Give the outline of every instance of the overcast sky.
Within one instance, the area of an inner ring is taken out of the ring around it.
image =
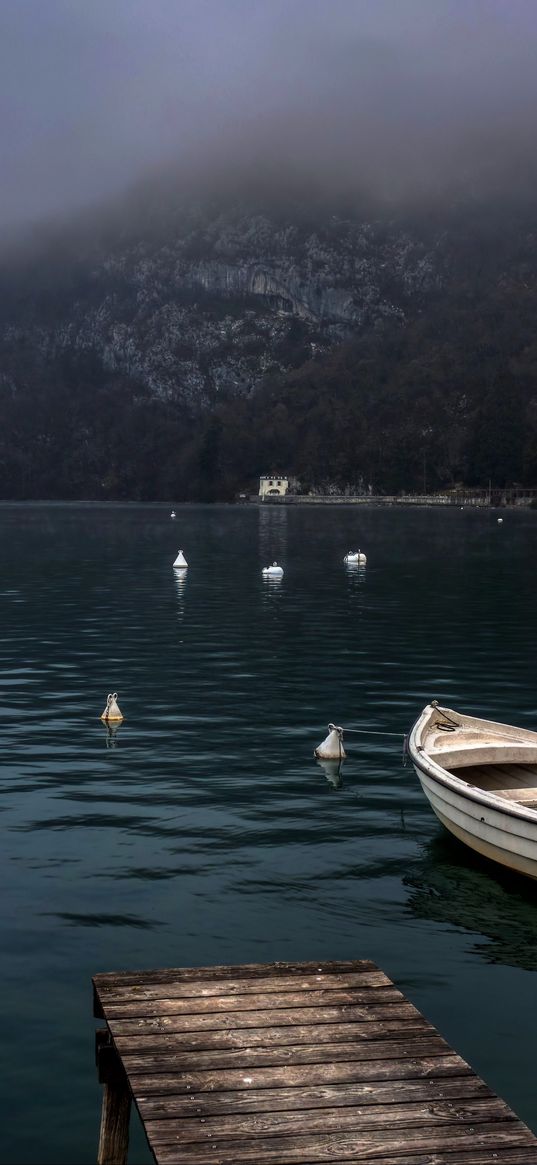
[[[0,227],[10,226],[84,206],[112,195],[153,169],[174,159],[186,167],[213,159],[219,165],[256,164],[264,154],[274,169],[290,167],[338,181],[367,181],[394,188],[445,184],[461,173],[476,181],[501,169],[518,181],[534,151],[537,101],[537,0],[0,0]]]

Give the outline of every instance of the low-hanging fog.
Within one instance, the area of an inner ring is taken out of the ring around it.
[[[29,224],[103,202],[160,169],[188,176],[267,174],[275,184],[288,178],[337,189],[371,190],[389,199],[433,195],[459,189],[521,189],[531,182],[537,93],[537,4],[532,0],[115,0],[4,0],[0,13],[1,167],[0,229],[4,236]]]

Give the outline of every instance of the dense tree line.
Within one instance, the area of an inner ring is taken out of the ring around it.
[[[451,238],[452,270],[449,277],[410,320],[372,325],[319,361],[307,360],[286,376],[268,378],[251,397],[220,397],[210,412],[186,407],[179,394],[161,400],[132,378],[112,372],[94,353],[70,350],[38,355],[14,341],[3,353],[0,384],[0,496],[4,498],[73,498],[211,500],[232,498],[236,492],[255,488],[260,473],[278,470],[298,477],[304,489],[329,483],[343,489],[370,482],[376,491],[435,490],[459,484],[537,484],[537,266],[534,237],[519,231],[500,235],[480,219]]]

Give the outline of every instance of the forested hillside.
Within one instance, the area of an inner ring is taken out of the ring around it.
[[[375,490],[434,489],[458,483],[537,483],[537,215],[531,206],[468,200],[432,213],[416,207],[412,213],[293,200],[284,206],[240,202],[174,203],[169,201],[110,215],[104,223],[77,225],[3,261],[0,276],[0,497],[9,498],[225,499],[253,486],[259,474],[275,467],[298,478],[304,488],[372,484]]]

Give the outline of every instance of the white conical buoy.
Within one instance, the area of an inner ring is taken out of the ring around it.
[[[343,728],[332,723],[328,724],[328,735],[325,739],[314,751],[314,756],[319,759],[338,761],[345,758],[346,754],[343,747]]]
[[[357,563],[361,565],[365,565],[367,561],[367,558],[365,554],[359,550],[355,551],[350,551],[345,555],[344,562],[347,563]]]
[[[276,563],[278,562],[274,562],[271,566],[264,568],[262,572],[264,576],[280,577],[283,576],[283,568]]]
[[[117,703],[117,697],[118,693],[108,693],[106,706],[100,718],[102,721],[122,721],[124,718]]]
[[[173,519],[175,519],[176,515],[175,511],[172,510],[170,517]]]
[[[182,550],[179,550],[176,558],[172,566],[176,569],[183,569],[187,568],[188,564],[185,558]]]

